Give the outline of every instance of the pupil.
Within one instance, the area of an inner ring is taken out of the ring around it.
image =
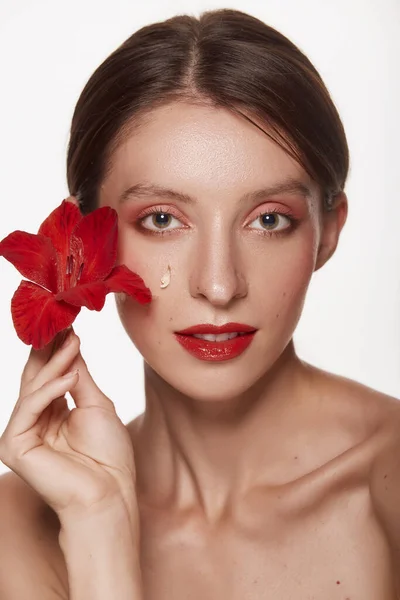
[[[273,214],[265,214],[261,216],[262,222],[262,224],[267,226],[269,227],[273,227],[276,223],[276,219],[277,215]]]
[[[159,225],[164,226],[169,224],[168,219],[170,215],[169,215],[165,213],[157,213],[153,215],[153,221],[155,225]]]

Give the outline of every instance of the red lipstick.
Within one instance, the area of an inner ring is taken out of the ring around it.
[[[221,361],[228,360],[240,355],[251,343],[257,330],[253,327],[248,325],[230,322],[222,326],[217,326],[210,324],[200,324],[174,333],[177,340],[189,353],[199,359],[209,361]],[[232,333],[235,332],[241,334],[232,339],[223,341],[209,341],[194,337],[193,334],[211,334]]]

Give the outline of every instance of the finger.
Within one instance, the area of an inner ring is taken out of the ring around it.
[[[30,394],[39,388],[45,383],[62,375],[68,370],[71,363],[79,350],[80,339],[72,331],[67,337],[62,347],[58,349],[42,367],[34,377],[28,380],[28,378],[21,379],[20,392],[17,404],[26,396]]]
[[[11,440],[29,431],[35,425],[45,409],[57,398],[61,397],[74,386],[79,377],[78,372],[72,371],[63,376],[48,382],[28,396],[27,395],[18,406],[16,405],[1,438],[1,444],[7,444],[7,440]]]
[[[23,370],[21,378],[20,393],[21,395],[22,388],[38,374],[42,368],[50,359],[63,338],[66,340],[73,331],[72,326],[56,335],[54,339],[42,349],[36,350],[32,347],[29,353],[28,359]]]
[[[67,370],[70,371],[71,363],[79,352],[80,346],[80,338],[73,332],[71,332],[66,339],[64,343],[41,369],[38,373],[24,388],[24,396],[34,391],[39,388],[47,382],[64,374]]]
[[[116,413],[114,404],[101,390],[97,385],[92,377],[82,356],[80,351],[71,365],[70,369],[79,369],[79,379],[73,389],[74,390],[70,390],[70,394],[78,408],[81,408],[93,406],[98,406]]]
[[[70,412],[65,396],[60,396],[52,401],[44,410],[38,420],[35,426],[35,430],[38,429],[40,437],[43,439],[45,434],[46,440],[52,440],[57,436],[61,425],[67,418]]]

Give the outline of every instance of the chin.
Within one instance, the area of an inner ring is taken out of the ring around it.
[[[182,395],[189,398],[194,401],[204,403],[222,403],[231,401],[240,397],[241,395],[246,393],[252,386],[255,383],[248,380],[246,381],[241,381],[239,386],[236,381],[234,385],[213,385],[208,382],[206,386],[203,381],[203,386],[194,385],[192,381],[168,381],[169,385]]]
[[[165,362],[161,365],[151,363],[145,359],[146,369],[151,370],[151,377],[160,378],[160,383],[169,386],[179,394],[199,402],[209,403],[218,402],[222,403],[239,397],[247,392],[262,378],[266,371],[266,365],[254,365],[254,361],[249,367],[249,361],[244,361],[240,366],[237,361],[226,361],[218,363],[209,363],[202,361],[191,369],[181,363],[177,369],[176,363],[168,366]]]

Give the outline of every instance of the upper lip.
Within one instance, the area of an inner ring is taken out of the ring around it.
[[[256,330],[256,328],[245,324],[231,322],[220,326],[209,324],[201,324],[190,327],[176,332],[177,333],[186,335],[197,334],[215,334],[237,332],[252,332]]]

